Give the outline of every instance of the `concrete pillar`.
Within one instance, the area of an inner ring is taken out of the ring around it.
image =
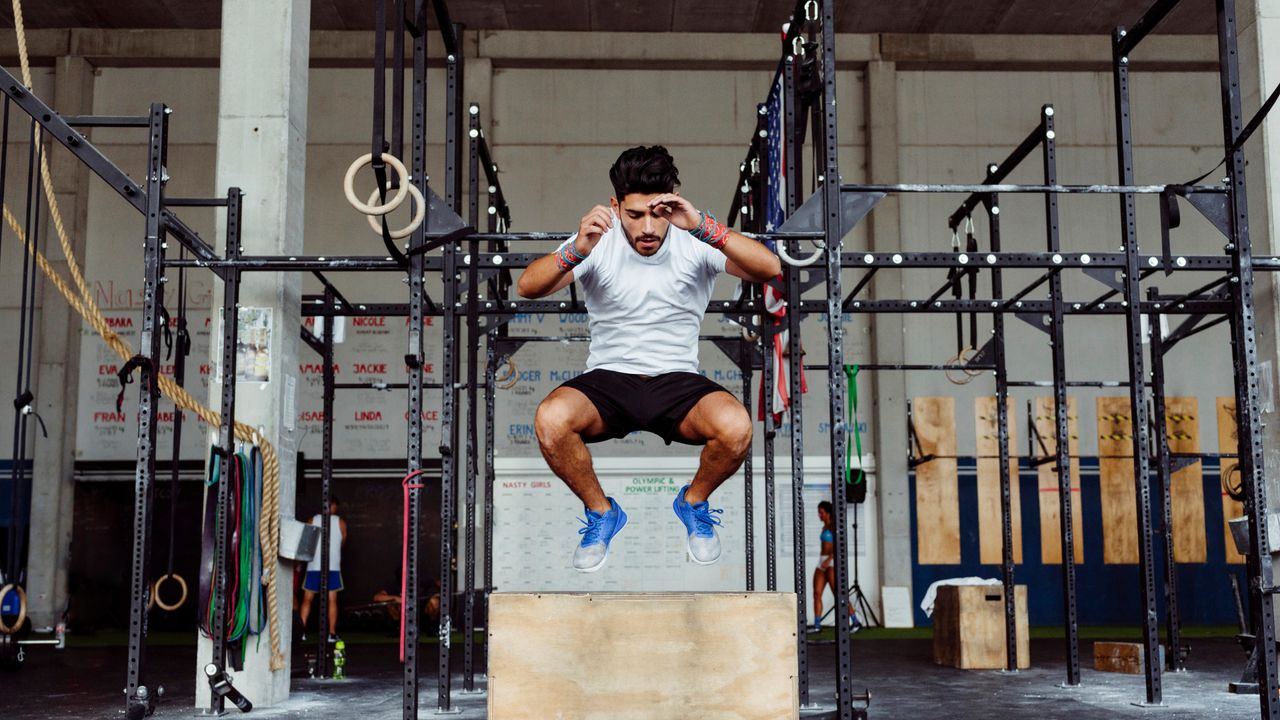
[[[310,3],[306,0],[223,0],[223,13],[216,182],[217,193],[235,185],[244,191],[242,247],[246,255],[299,255],[303,253],[305,153],[306,149]],[[240,298],[241,308],[263,308],[271,310],[269,378],[267,382],[240,383],[236,408],[237,420],[260,428],[276,449],[280,460],[280,514],[285,521],[295,517],[295,462],[298,437],[293,409],[298,361],[301,280],[297,273],[244,274]],[[236,686],[258,707],[275,705],[289,698],[292,564],[277,560],[278,614],[285,668],[271,672],[269,642],[249,642],[244,671],[233,675]],[[201,637],[197,662],[196,707],[208,707],[209,688],[200,670],[210,657],[210,643]],[[221,390],[213,384],[209,400],[217,408]],[[220,253],[225,231],[221,219],[217,230]]]
[[[1238,7],[1239,47],[1243,117],[1247,121],[1280,81],[1280,0],[1242,0]],[[1274,111],[1246,144],[1248,194],[1254,255],[1275,255],[1280,244],[1280,121]],[[1271,395],[1263,391],[1263,441],[1269,506],[1268,513],[1280,512],[1280,420],[1277,414],[1280,402],[1277,398],[1277,370],[1280,366],[1280,294],[1276,290],[1277,279],[1272,272],[1255,275],[1255,297],[1259,361],[1270,362]],[[1272,550],[1280,546],[1280,539],[1272,533],[1268,539]],[[1273,573],[1280,573],[1280,557],[1272,555]]]
[[[51,433],[47,439],[37,436],[34,456],[27,589],[30,619],[34,628],[48,628],[58,622],[66,607],[74,498],[73,465],[77,415],[81,320],[51,283],[42,282],[39,297],[40,304],[37,355],[32,384],[36,408]],[[49,162],[57,201],[77,259],[82,262],[88,210],[89,170],[56,143],[50,143]],[[94,69],[83,57],[65,56],[56,60],[53,106],[61,115],[86,114],[92,111]],[[55,270],[67,278],[67,265],[50,222],[41,244]],[[39,433],[39,427],[31,423],[30,432]]]
[[[910,598],[911,577],[910,496],[906,479],[908,472],[905,453],[908,443],[904,417],[907,399],[906,374],[899,372],[877,372],[872,374],[875,400],[873,412],[875,424],[876,489],[881,537],[881,557],[880,576],[882,586],[906,587]],[[875,60],[868,63],[866,74],[866,103],[867,181],[873,183],[895,183],[899,181],[898,114],[896,66],[894,62]],[[868,217],[870,248],[877,253],[902,249],[898,198],[890,196],[884,199]],[[896,315],[870,318],[876,363],[904,363],[904,336],[902,319]],[[901,271],[881,271],[872,286],[873,295],[885,287],[885,297],[905,297]],[[886,608],[883,613],[890,614],[911,608]]]

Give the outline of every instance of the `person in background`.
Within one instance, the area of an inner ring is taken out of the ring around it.
[[[398,567],[395,574],[395,580],[390,589],[381,589],[373,595],[372,601],[376,603],[386,603],[385,608],[387,614],[390,619],[398,622],[402,611],[402,599],[400,593],[402,585],[402,573]],[[434,622],[438,621],[441,601],[439,592],[440,584],[437,579],[431,579],[432,591],[423,608],[424,617]]]
[[[335,642],[339,639],[336,632],[338,613],[337,597],[343,586],[341,571],[342,548],[347,536],[347,525],[344,519],[339,516],[339,498],[331,494],[330,501],[329,559],[328,576],[328,642]],[[300,620],[303,631],[302,640],[306,640],[305,632],[315,597],[321,588],[321,565],[322,553],[318,548],[314,558],[308,562],[306,575],[303,585],[303,599],[299,611]],[[322,527],[322,516],[318,514],[311,519],[310,524],[317,527]]]
[[[823,500],[818,507],[818,514],[823,526],[820,537],[820,559],[813,576],[813,592],[814,624],[811,632],[821,631],[821,622],[824,614],[823,607],[824,593],[827,586],[831,587],[833,594],[838,598],[835,579],[834,554],[834,508],[830,502]],[[851,602],[848,606],[852,631],[856,632],[861,626]]]

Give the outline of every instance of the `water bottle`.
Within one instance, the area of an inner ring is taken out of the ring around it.
[[[334,670],[333,675],[333,679],[338,680],[346,679],[345,667],[346,663],[345,650],[345,641],[339,639],[335,645],[333,660]]]

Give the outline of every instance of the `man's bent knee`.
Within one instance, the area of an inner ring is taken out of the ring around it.
[[[752,439],[753,426],[745,409],[737,412],[726,413],[720,424],[718,431],[719,439],[736,454],[743,457],[750,451]]]
[[[572,422],[572,410],[567,403],[548,398],[539,405],[535,414],[534,428],[539,443],[544,447],[553,445],[568,435],[573,433]]]

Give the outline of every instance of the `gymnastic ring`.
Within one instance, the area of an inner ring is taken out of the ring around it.
[[[963,385],[967,384],[982,371],[972,372],[965,368],[957,368],[949,367],[944,370],[944,374],[951,383],[957,385]],[[957,355],[948,359],[945,364],[949,366],[958,365],[966,365],[976,352],[973,347],[965,347],[960,350]],[[957,372],[962,374],[956,375],[952,374]]]
[[[978,354],[976,348],[970,346],[964,349],[967,351],[967,356],[963,357],[961,361],[966,367],[962,370],[971,377],[976,377],[984,373],[986,371],[980,369],[970,370],[967,366]]]
[[[171,612],[176,610],[183,606],[188,596],[188,587],[183,577],[177,574],[171,573],[159,577],[153,584],[151,591],[152,597],[152,601],[162,609]],[[177,602],[172,604],[168,604],[161,599],[159,590],[163,582],[169,579],[173,579],[180,585],[181,591],[181,596]]]
[[[1241,476],[1239,462],[1228,465],[1221,474],[1221,485],[1224,492],[1233,500],[1241,503],[1245,500],[1247,495],[1244,489],[1242,476],[1240,478],[1240,484],[1233,488],[1230,484],[1230,478],[1233,474]]]
[[[417,204],[416,213],[408,226],[398,231],[388,231],[391,239],[401,239],[407,237],[417,230],[425,218],[425,203],[422,194],[413,184],[402,184],[402,189],[407,187]],[[378,221],[374,217],[381,218],[382,214],[374,215],[367,215],[367,221],[374,232],[380,235],[382,230]],[[376,198],[378,191],[376,188],[370,198],[370,203]]]
[[[386,204],[379,206],[361,203],[355,195],[354,186],[354,178],[357,171],[365,165],[373,162],[373,157],[371,153],[360,156],[349,166],[344,177],[343,185],[344,193],[348,202],[360,212],[367,215],[383,215],[393,211],[399,207],[408,195],[410,186],[407,170],[401,161],[392,155],[385,153],[381,154],[381,158],[397,172],[399,179],[399,190]]]
[[[22,627],[27,615],[27,605],[25,591],[21,586],[14,584],[6,584],[0,590],[0,607],[2,607],[5,596],[12,592],[16,592],[19,598],[19,609],[16,622],[11,626],[4,623],[2,614],[0,616],[0,633],[7,634],[12,634],[18,632]]]
[[[495,386],[501,389],[509,389],[518,383],[518,373],[516,364],[512,358],[508,357],[499,367],[507,367],[510,371],[498,378],[497,368],[495,368]]]
[[[779,241],[775,243],[775,248],[779,257],[790,266],[797,267],[806,267],[814,264],[824,255],[824,248],[820,247],[814,251],[812,255],[801,259],[795,259],[788,255],[785,249],[785,241]]]

